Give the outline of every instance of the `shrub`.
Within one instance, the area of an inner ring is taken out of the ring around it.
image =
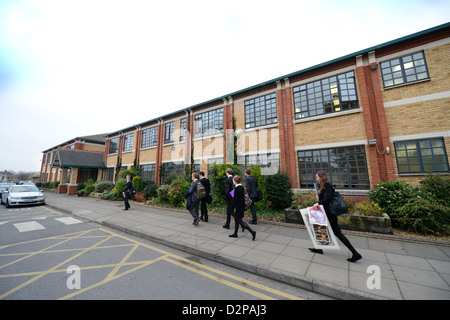
[[[170,201],[168,196],[168,192],[170,187],[169,185],[161,185],[157,190],[157,195],[159,202],[168,204]]]
[[[114,188],[114,184],[110,181],[105,181],[97,183],[95,187],[95,191],[98,193],[104,193],[105,191],[109,192],[110,191]]]
[[[143,184],[142,177],[140,176],[136,176],[132,178],[132,183],[135,188],[136,186],[136,190],[138,194],[139,193],[142,192],[143,188]]]
[[[354,205],[351,210],[351,214],[380,217],[382,216],[382,211],[379,205],[373,201],[367,200],[365,201],[359,202]],[[350,207],[349,210],[350,212]]]
[[[442,235],[448,235],[450,230],[450,208],[444,205],[439,201],[435,199],[429,199],[418,197],[417,198],[411,199],[407,203],[397,210],[397,222],[400,228],[404,230],[425,234]]]
[[[126,182],[126,180],[119,180],[116,184],[113,190],[114,192],[115,197],[122,198],[123,196],[123,190],[125,186]]]
[[[420,181],[420,189],[424,192],[428,193],[435,198],[443,202],[443,205],[450,206],[450,178],[444,176],[438,175],[434,175],[430,173],[424,179]]]
[[[186,191],[190,186],[190,183],[188,182],[183,178],[179,178],[175,180],[173,180],[168,189],[167,196],[170,204],[175,207],[182,207],[185,203],[186,197],[185,199],[184,195]]]
[[[292,207],[299,209],[302,209],[313,206],[317,201],[316,196],[314,195],[309,195],[305,194],[295,193],[292,197]]]
[[[225,181],[227,177],[226,170],[231,167],[233,171],[233,176],[238,175],[242,176],[241,166],[230,164],[213,164],[209,173],[209,175],[211,182],[211,195],[213,199],[213,206],[221,206],[225,204]]]
[[[144,196],[142,192],[140,193],[136,193],[134,196],[136,201],[139,202],[143,202],[144,200]]]
[[[369,191],[369,199],[373,201],[379,205],[383,211],[389,215],[391,219],[393,227],[398,227],[397,214],[398,209],[402,207],[412,199],[416,198],[422,194],[419,189],[411,186],[407,183],[403,181],[388,181],[384,182],[377,183],[376,189]]]
[[[155,181],[151,180],[145,180],[147,181],[143,181],[143,189],[142,191],[144,196],[146,200],[148,200],[152,198],[157,197],[157,193],[158,185],[156,185]]]
[[[287,174],[279,172],[280,173],[266,177],[266,188],[267,200],[271,202],[272,208],[277,209],[283,209],[287,208],[291,205],[292,201],[291,183]]]

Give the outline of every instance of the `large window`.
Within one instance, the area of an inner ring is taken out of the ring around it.
[[[300,184],[300,188],[314,188],[315,176],[317,171],[322,170],[326,172],[331,182],[335,188],[346,189],[369,189],[369,177],[366,159],[365,149],[363,145],[357,146],[337,148],[303,151],[298,151],[298,160]]]
[[[109,144],[109,149],[108,154],[113,154],[118,153],[119,137],[115,138],[110,139]]]
[[[141,165],[140,168],[142,179],[143,180],[151,180],[155,181],[156,164],[148,164],[146,165]]]
[[[133,143],[134,133],[131,133],[124,136],[124,140],[123,149],[124,152],[131,151],[132,151],[133,145]]]
[[[245,124],[246,128],[251,128],[255,127],[268,125],[272,124],[277,123],[277,109],[276,94],[272,93],[264,96],[249,100],[245,101]]]
[[[258,164],[261,168],[261,175],[269,175],[276,174],[279,169],[279,163],[280,159],[279,157],[279,153],[264,153],[262,154],[246,155],[242,156],[238,156],[238,163],[241,167],[244,172],[247,169],[251,169],[253,166]]]
[[[398,168],[398,173],[425,173],[429,171],[434,172],[449,172],[449,167],[447,155],[443,139],[438,138],[436,139],[431,139],[412,141],[396,142],[394,143]]]
[[[339,75],[331,77],[295,87],[293,88],[293,92],[295,112],[295,119],[299,119],[348,110],[359,107],[356,88],[354,72],[353,71]]]
[[[196,114],[194,119],[195,131],[195,138],[199,137],[210,136],[218,134],[223,133],[223,108],[208,111],[200,114]]]
[[[165,123],[165,133],[164,142],[165,144],[169,143],[173,143],[174,141],[174,126],[175,122],[172,121],[172,122]]]
[[[168,183],[174,179],[184,175],[185,171],[185,169],[184,162],[166,162],[162,164],[162,179],[161,184],[165,184]]]
[[[154,127],[153,127],[143,130],[142,135],[142,137],[141,148],[155,147],[157,145],[158,127],[156,126]]]
[[[429,77],[425,58],[423,52],[420,52],[413,54],[394,59],[384,62],[380,63],[384,86],[385,88],[394,86],[418,81],[430,78]]]

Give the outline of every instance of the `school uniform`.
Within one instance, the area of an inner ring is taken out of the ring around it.
[[[225,181],[225,189],[226,195],[225,193],[225,198],[227,205],[227,213],[226,222],[223,228],[229,229],[230,225],[231,217],[233,213],[233,198],[230,194],[230,193],[234,188],[233,180],[233,176],[229,174]]]
[[[235,222],[235,230],[233,234],[228,237],[237,237],[238,235],[238,231],[240,225],[243,229],[247,229],[252,235],[253,240],[255,240],[255,238],[256,232],[254,231],[242,220],[244,216],[245,208],[245,191],[244,187],[240,184],[239,184],[235,186],[235,191],[233,201],[234,206],[235,210],[234,216]]]

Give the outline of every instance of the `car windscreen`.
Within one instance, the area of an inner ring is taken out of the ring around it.
[[[19,186],[14,186],[12,187],[10,192],[12,193],[29,192],[37,192],[40,190],[35,186],[28,185],[30,186],[24,185],[17,185]]]

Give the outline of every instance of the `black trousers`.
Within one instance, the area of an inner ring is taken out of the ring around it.
[[[226,221],[225,225],[229,226],[231,221],[231,216],[234,215],[233,201],[227,200],[227,214]]]
[[[334,234],[352,253],[353,254],[358,254],[358,253],[347,238],[342,233],[337,221],[337,217],[334,215],[330,213],[331,214],[327,214],[327,217]]]
[[[128,201],[128,200],[130,196],[126,191],[124,197],[125,209],[129,209],[131,207]]]
[[[242,220],[244,218],[239,218],[235,215],[237,214],[233,214],[233,215],[235,222],[235,228],[234,235],[237,235],[238,233],[239,226],[240,226],[244,229],[246,229],[251,233],[253,233],[253,230],[249,227],[247,223]]]
[[[207,206],[206,199],[203,199],[200,202],[201,216],[205,221],[209,221],[208,220]]]

